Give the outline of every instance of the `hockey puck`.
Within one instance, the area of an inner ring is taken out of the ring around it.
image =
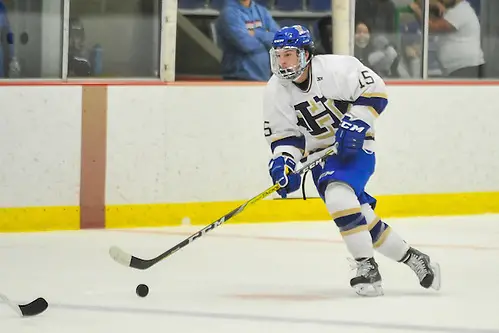
[[[149,287],[147,285],[143,284],[139,284],[136,289],[136,294],[141,297],[146,297],[148,295],[149,291]]]

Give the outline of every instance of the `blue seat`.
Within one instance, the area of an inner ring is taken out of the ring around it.
[[[178,8],[181,9],[200,9],[205,8],[206,2],[206,0],[178,0]]]
[[[309,0],[307,10],[317,12],[326,11],[330,12],[332,10],[331,5],[331,0]]]
[[[276,10],[285,11],[299,11],[303,10],[303,1],[301,0],[276,0],[274,9]]]

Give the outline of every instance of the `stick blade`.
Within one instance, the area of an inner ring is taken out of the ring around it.
[[[110,246],[109,252],[110,256],[117,262],[125,266],[131,266],[132,256],[116,246],[112,246],[111,248]]]
[[[42,313],[43,312],[48,308],[48,303],[44,298],[40,297],[35,300],[27,304],[18,305],[22,314],[22,316],[26,317],[31,316],[35,316]]]
[[[150,267],[157,262],[155,259],[149,260],[145,260],[131,255],[116,246],[112,246],[109,250],[110,256],[117,262],[125,266],[130,267],[141,270],[144,270]]]

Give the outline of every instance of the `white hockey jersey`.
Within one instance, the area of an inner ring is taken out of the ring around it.
[[[363,148],[374,151],[374,121],[383,111],[387,104],[386,88],[383,80],[374,72],[353,56],[331,55],[319,55],[313,57],[311,63],[311,74],[307,91],[302,90],[290,81],[282,80],[274,75],[267,84],[264,95],[264,126],[265,136],[275,156],[285,152],[289,153],[298,161],[304,156],[318,150],[331,146],[335,140],[335,133],[345,115],[361,119],[370,125]]]

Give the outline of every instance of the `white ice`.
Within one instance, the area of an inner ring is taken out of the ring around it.
[[[347,259],[348,255],[335,226],[330,222],[285,223],[240,225],[228,222],[150,269],[141,271],[119,265],[108,256],[110,245],[117,245],[137,256],[150,258],[166,250],[203,226],[150,229],[106,230],[17,234],[0,234],[0,290],[16,302],[27,302],[39,296],[45,297],[50,305],[46,312],[37,317],[20,318],[7,306],[0,303],[0,332],[100,333],[199,332],[221,333],[278,332],[292,333],[313,332],[426,332],[478,333],[499,332],[499,216],[495,215],[397,219],[385,220],[408,241],[440,263],[442,271],[442,289],[438,292],[421,288],[414,273],[406,266],[376,255],[384,281],[385,296],[376,298],[358,297],[348,285],[352,272]],[[135,287],[143,282],[150,287],[149,296],[140,299],[135,293]]]

